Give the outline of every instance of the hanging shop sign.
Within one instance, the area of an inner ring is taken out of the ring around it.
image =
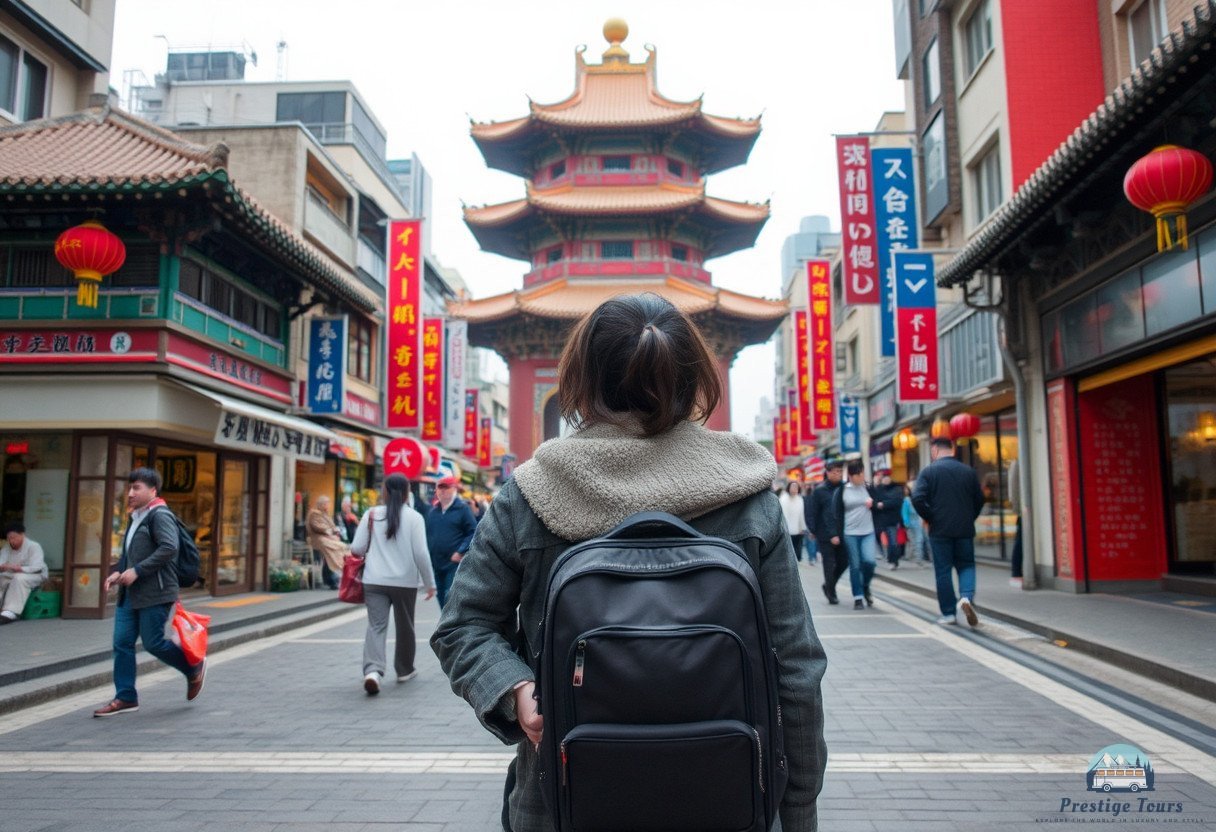
[[[444,394],[444,360],[443,339],[444,333],[443,318],[424,318],[422,340],[423,347],[422,358],[423,405],[422,412],[423,416],[421,438],[425,441],[442,441],[444,431],[443,416]]]
[[[478,465],[482,468],[489,468],[492,464],[492,419],[489,417],[483,417],[480,421],[480,425],[478,441]]]
[[[470,459],[476,459],[478,455],[478,440],[479,436],[478,413],[478,390],[470,390],[466,392],[464,408],[464,423],[462,448],[464,456]]]
[[[892,251],[918,248],[918,229],[913,172],[913,157],[911,148],[876,148],[870,152],[873,168],[874,204],[880,289],[881,356],[887,357],[895,356],[895,278]]]
[[[802,432],[801,423],[801,408],[799,400],[799,391],[795,388],[787,388],[786,394],[789,417],[789,427],[790,449],[793,455],[803,455],[801,436]]]
[[[803,445],[813,445],[817,439],[811,417],[812,409],[809,344],[809,323],[807,310],[797,310],[794,314],[794,326],[797,357],[796,362],[798,397],[799,442]]]
[[[836,143],[840,190],[843,256],[844,302],[851,305],[876,304],[880,303],[879,271],[876,248],[875,219],[873,196],[871,155],[868,139],[861,137],[838,137]]]
[[[841,398],[840,409],[840,446],[842,454],[860,453],[861,439],[859,411],[859,406],[854,398],[846,396]]]
[[[422,330],[421,295],[423,270],[421,252],[421,220],[390,222],[386,312],[387,346],[387,367],[386,381],[388,410],[386,426],[391,429],[418,430],[422,420],[421,341]]]
[[[896,276],[897,392],[898,401],[904,403],[937,401],[940,397],[936,297],[933,256],[928,253],[894,252]]]
[[[309,344],[307,410],[313,414],[339,414],[343,412],[346,345],[346,321],[344,317],[316,317],[309,321]]]
[[[464,445],[466,374],[467,322],[462,320],[448,320],[445,326],[445,426],[443,442],[446,447],[460,450]]]
[[[422,443],[413,437],[400,437],[389,442],[385,449],[383,457],[383,467],[385,476],[396,473],[404,475],[409,480],[416,480],[424,470],[428,457],[426,450]]]
[[[774,417],[772,421],[773,431],[772,452],[775,459],[779,462],[784,459],[785,453],[781,433],[781,425],[779,417]]]
[[[832,318],[831,276],[830,261],[822,259],[808,260],[808,296],[810,300],[809,326],[810,374],[812,389],[812,427],[814,431],[829,430],[836,428],[834,368],[834,339]]]
[[[344,395],[343,415],[349,419],[374,427],[381,426],[381,408],[379,404],[347,390]]]

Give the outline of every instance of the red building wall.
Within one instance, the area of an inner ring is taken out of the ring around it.
[[[1015,190],[1030,176],[1104,99],[1105,89],[1097,3],[1078,0],[1002,0],[1001,10],[1013,183]]]

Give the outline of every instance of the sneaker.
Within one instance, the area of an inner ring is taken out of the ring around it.
[[[131,702],[120,700],[116,698],[104,706],[98,709],[93,712],[93,717],[98,718],[110,717],[125,712],[133,712],[138,710],[139,706],[137,702]]]
[[[853,608],[856,610],[860,610],[866,608],[862,599],[855,599]]]
[[[382,678],[381,674],[377,672],[372,672],[365,675],[363,686],[366,692],[370,696],[377,695],[380,691],[380,682]]]
[[[864,598],[865,602],[868,607],[873,607],[874,605],[873,597],[869,591],[864,592]]]
[[[416,669],[406,674],[397,676],[396,682],[400,683],[404,683],[410,681],[418,675],[418,671]]]
[[[1011,578],[1009,581],[1011,588],[1018,589],[1023,589],[1023,578]]]
[[[0,625],[12,623],[18,620],[19,616],[11,611],[5,610],[0,612]]]
[[[828,588],[825,582],[821,587],[829,603],[834,605],[839,603],[839,602],[835,594],[828,589]]]
[[[942,616],[936,619],[936,624],[944,626],[953,626],[958,625],[955,616]]]
[[[187,692],[187,701],[193,701],[201,692],[203,688],[206,674],[206,658],[201,662],[193,676],[188,679]]]
[[[974,628],[979,625],[979,619],[969,599],[963,598],[959,600],[956,611],[956,619],[960,625],[965,620],[970,627]]]

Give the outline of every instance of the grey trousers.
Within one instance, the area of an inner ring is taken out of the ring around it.
[[[377,672],[384,675],[386,667],[386,641],[390,608],[394,614],[396,640],[394,658],[394,666],[397,677],[413,672],[416,653],[416,640],[414,624],[417,589],[365,584],[364,589],[368,621],[363,654],[363,674]]]

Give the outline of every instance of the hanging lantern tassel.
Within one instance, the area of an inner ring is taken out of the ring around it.
[[[54,246],[54,255],[61,265],[73,272],[78,282],[77,304],[83,307],[96,308],[99,303],[99,284],[103,277],[116,271],[124,265],[126,254],[125,247],[121,240],[95,220],[89,220],[60,234]]]
[[[1124,192],[1130,202],[1138,208],[1153,214],[1156,220],[1157,248],[1160,253],[1169,250],[1176,245],[1188,250],[1186,209],[1212,186],[1213,166],[1206,156],[1196,151],[1171,145],[1165,145],[1155,149],[1137,161],[1127,172],[1124,182]]]

